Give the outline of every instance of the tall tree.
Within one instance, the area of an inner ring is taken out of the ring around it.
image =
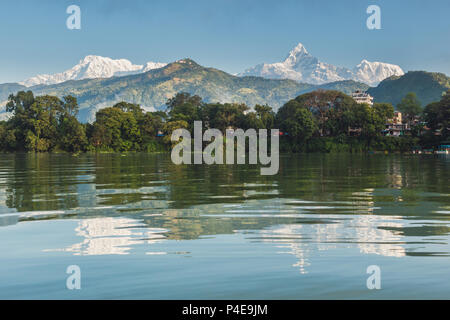
[[[406,95],[397,106],[397,108],[404,116],[404,118],[409,122],[407,123],[412,123],[416,116],[418,116],[422,111],[421,103],[420,102],[417,97],[416,93],[412,92],[411,92],[407,94]]]
[[[255,109],[258,119],[260,119],[262,123],[264,128],[269,129],[273,127],[275,120],[275,114],[270,106],[266,105],[255,105],[254,109]]]
[[[440,133],[444,140],[448,139],[450,136],[450,90],[445,93],[439,102],[435,102],[431,103],[425,107],[424,112],[424,119],[428,127],[433,130],[433,133],[438,132]]]
[[[200,110],[203,105],[203,101],[200,97],[196,95],[192,96],[189,93],[183,92],[177,94],[172,98],[168,100],[166,104],[168,112],[172,121],[186,121],[188,124],[188,128],[191,132],[193,129],[193,122],[196,120],[200,120]]]
[[[295,112],[293,117],[288,119],[284,122],[282,127],[282,131],[288,133],[289,136],[303,143],[304,142],[311,138],[318,129],[317,125],[316,120],[311,111],[305,108],[298,108]]]
[[[96,120],[93,125],[91,141],[94,147],[104,149],[111,149],[115,151],[123,151],[138,150],[141,143],[141,132],[133,112],[124,112],[121,108],[115,107],[108,108],[102,109],[96,113]]]

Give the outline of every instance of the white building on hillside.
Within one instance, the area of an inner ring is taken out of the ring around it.
[[[366,103],[370,105],[371,107],[373,104],[373,97],[369,94],[360,90],[357,90],[351,94],[352,98],[359,104]]]

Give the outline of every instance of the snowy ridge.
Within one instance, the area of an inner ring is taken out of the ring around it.
[[[353,69],[353,73],[358,81],[364,82],[370,85],[376,85],[383,80],[389,77],[394,75],[399,76],[404,75],[403,70],[397,65],[390,64],[381,62],[370,62],[364,59]]]
[[[106,57],[92,55],[88,55],[72,68],[64,72],[50,75],[46,74],[38,75],[20,82],[19,83],[28,87],[36,85],[48,85],[60,83],[70,80],[77,80],[97,78],[109,78],[115,76],[121,76],[146,72],[153,69],[164,67],[167,63],[153,62],[148,62],[144,65],[135,65],[126,59],[116,59],[116,60]]]
[[[375,87],[379,82],[393,75],[401,76],[405,73],[399,66],[381,62],[370,62],[365,59],[351,70],[343,67],[339,67],[319,61],[319,59],[311,55],[300,42],[295,48],[291,50],[285,60],[281,62],[269,64],[264,63],[248,69],[238,75],[241,76],[261,76],[266,78],[279,79],[289,79],[312,84],[322,84],[330,82],[346,80],[353,80],[363,82]]]

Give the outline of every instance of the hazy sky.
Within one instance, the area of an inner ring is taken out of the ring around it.
[[[450,75],[450,0],[370,0],[313,0],[273,0],[126,0],[52,0],[2,0],[0,4],[0,83],[19,81],[37,74],[61,72],[71,67],[88,54],[107,56],[113,58],[126,58],[137,64],[153,61],[170,62],[188,56],[203,65],[215,67],[231,73],[236,73],[256,64],[264,62],[275,62],[284,59],[290,49],[299,42],[303,43],[310,53],[325,62],[352,68],[363,59],[399,64],[404,70],[440,71]],[[366,7],[375,3],[381,7],[381,30],[368,30],[366,26]],[[70,30],[66,29],[67,8],[71,3],[81,7],[81,30]]]

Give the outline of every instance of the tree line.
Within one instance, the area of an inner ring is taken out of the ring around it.
[[[22,91],[9,96],[5,111],[13,113],[9,120],[0,122],[0,151],[54,152],[63,151],[74,153],[90,151],[106,151],[115,152],[138,151],[152,152],[169,150],[171,145],[170,137],[173,130],[180,128],[186,128],[192,132],[194,120],[202,120],[204,128],[216,128],[224,132],[227,128],[258,129],[267,129],[278,128],[282,131],[281,147],[283,151],[300,152],[319,151],[323,152],[342,151],[393,150],[407,151],[416,144],[431,145],[447,140],[449,136],[449,123],[450,93],[445,94],[439,102],[431,103],[422,110],[414,94],[408,94],[397,107],[405,113],[405,118],[409,121],[420,116],[420,121],[415,122],[411,136],[403,138],[385,137],[382,133],[387,121],[394,116],[394,107],[387,103],[376,103],[372,106],[357,103],[349,96],[341,92],[332,90],[319,90],[303,94],[287,102],[275,113],[269,105],[257,105],[252,109],[245,104],[233,103],[205,103],[200,96],[182,92],[167,101],[165,111],[147,112],[136,104],[120,102],[110,107],[99,110],[93,123],[80,123],[77,119],[79,108],[76,98],[69,95],[62,98],[47,95],[35,97],[31,91]]]

